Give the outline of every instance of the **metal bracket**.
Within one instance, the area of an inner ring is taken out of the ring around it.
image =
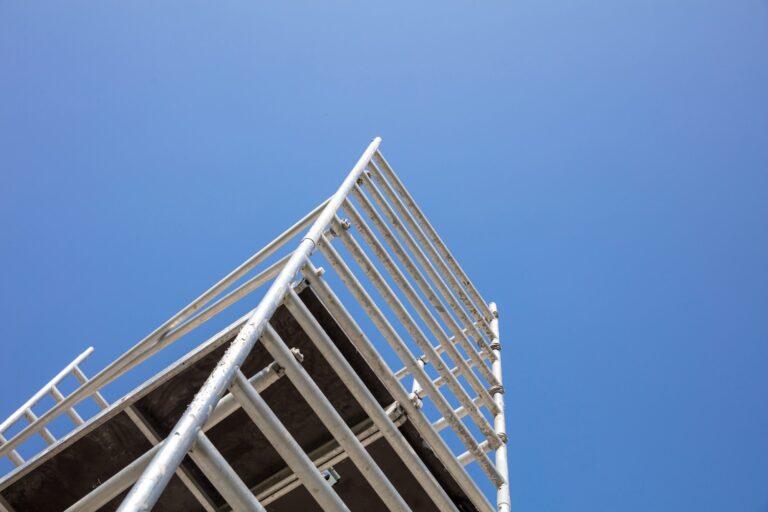
[[[337,471],[336,471],[334,467],[330,467],[323,471],[322,474],[323,478],[328,482],[331,487],[341,479],[341,478]]]
[[[295,358],[299,363],[303,363],[304,359],[303,355],[298,348],[291,348],[290,350]],[[280,369],[284,371],[281,366]]]
[[[351,228],[351,224],[349,220],[345,218],[346,219],[341,219],[333,223],[329,230],[334,237],[338,237],[341,233],[337,232],[337,228],[342,228],[340,229],[346,231]]]

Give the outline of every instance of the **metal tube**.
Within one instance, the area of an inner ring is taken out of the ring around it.
[[[162,443],[155,446],[133,461],[128,465],[65,510],[65,512],[96,512],[113,499],[127,489],[136,481],[162,445]]]
[[[389,510],[407,512],[409,508],[403,499],[368,452],[364,449],[348,426],[331,404],[317,385],[306,372],[304,368],[295,361],[284,342],[273,328],[268,324],[262,336],[262,343],[278,364],[284,367],[287,376],[326,428],[347,453],[350,459],[386,506]]]
[[[330,197],[318,206],[239,266],[155,330],[101,372],[95,376],[93,380],[110,370],[119,369],[125,366],[134,367],[134,357],[142,355],[145,348],[164,340],[172,329],[194,314],[204,306],[213,298],[218,295],[272,255],[286,243],[297,235],[314,221],[330,200]]]
[[[290,257],[289,254],[251,278],[228,294],[221,298],[193,317],[167,333],[158,344],[149,349],[145,356],[148,357],[187,334],[200,325],[204,323],[225,309],[229,306],[263,285],[276,276]]]
[[[403,292],[410,303],[439,342],[446,350],[450,358],[456,362],[458,370],[467,380],[469,384],[483,399],[487,407],[494,413],[496,407],[491,396],[459,352],[449,340],[448,336],[437,321],[381,243],[349,200],[344,203],[344,210],[350,217],[367,244],[373,251],[386,270]],[[355,243],[351,234],[343,230],[341,236],[344,243],[348,237],[351,243]],[[442,363],[439,354],[435,351],[436,362]],[[480,369],[489,370],[480,360]],[[431,348],[431,343],[427,342]]]
[[[261,500],[265,506],[277,500],[302,485],[292,472],[285,479],[281,480],[263,492],[265,498]],[[332,442],[335,447],[328,453],[319,458],[314,457],[316,450],[308,455],[318,470],[323,471],[342,461],[346,460],[348,456],[344,450],[336,444]],[[362,446],[366,447],[383,436],[375,427],[371,427],[360,434],[357,437]]]
[[[108,403],[102,396],[99,391],[94,391],[91,395],[94,400],[101,409],[105,409],[109,407]],[[87,384],[89,380],[77,365],[72,369],[72,373],[79,382],[83,385]],[[75,410],[72,406],[71,410]]]
[[[432,423],[433,428],[438,432],[448,427],[449,425],[448,421],[442,417]],[[468,413],[468,412],[463,406],[453,410],[457,417],[461,418],[465,417]],[[479,404],[481,399],[476,398],[472,400],[474,403]]]
[[[421,483],[427,493],[440,510],[447,511],[456,510],[455,506],[433,475],[427,468],[389,416],[380,406],[368,388],[322,327],[292,289],[286,298],[285,305],[328,363],[333,369],[358,403],[416,479]],[[315,282],[316,275],[309,264],[302,269],[306,280],[311,283]]]
[[[504,407],[504,388],[500,386],[495,391],[493,395],[494,399],[499,407],[499,412],[495,415],[494,422],[496,431],[501,439],[505,442],[496,449],[495,458],[495,464],[504,479],[505,483],[498,487],[497,494],[497,508],[498,512],[510,512],[511,508],[510,492],[509,487],[509,475],[507,453],[507,438]],[[491,346],[494,351],[495,359],[493,363],[493,370],[499,381],[503,383],[501,351],[501,346],[499,332],[498,310],[496,304],[492,302],[489,306],[493,316],[491,323],[491,329],[494,337],[493,337]]]
[[[166,440],[120,506],[119,511],[128,511],[151,510],[170,479],[174,471],[190,448],[196,438],[197,433],[207,421],[209,416],[256,341],[251,333],[255,332],[259,323],[257,318],[256,326],[249,320],[232,343],[175,426],[171,434]],[[265,307],[258,307],[255,311],[265,315]],[[273,309],[267,313],[271,315]]]
[[[326,241],[319,246],[322,253],[334,268],[345,285],[360,304],[404,364],[410,366],[413,373],[420,381],[430,395],[436,407],[444,417],[448,418],[454,431],[467,449],[472,451],[476,455],[479,464],[490,478],[498,485],[502,481],[500,476],[491,462],[485,454],[477,448],[477,443],[469,430],[453,413],[453,409],[442,394],[435,388],[428,376],[416,363],[415,358],[405,343],[333,247]]]
[[[56,438],[52,434],[46,427],[42,426],[37,431],[49,446],[56,442]],[[35,414],[31,409],[28,409],[23,413],[30,425],[37,423],[38,418]]]
[[[263,400],[244,380],[242,374],[238,371],[234,382],[230,390],[251,419],[286,463],[302,482],[308,491],[325,511],[349,510],[323,477],[303,450]]]
[[[201,488],[184,466],[181,465],[176,469],[175,474],[200,504],[207,512],[215,512],[215,507],[210,498]],[[126,414],[151,444],[155,446],[161,443],[162,439],[157,433],[144,416],[136,409],[134,405],[129,405],[123,410]]]
[[[21,466],[25,462],[19,453],[15,450],[11,450],[8,454],[8,456],[12,463],[17,467]],[[7,442],[7,439],[0,433],[0,447]]]
[[[378,291],[421,350],[430,355],[433,365],[454,395],[464,407],[468,409],[470,417],[494,447],[502,443],[495,432],[459,382],[446,366],[441,357],[437,355],[432,345],[410,314],[400,301],[397,296],[370,259],[350,233],[337,222],[333,228],[343,232],[340,236],[344,245],[363,270]],[[427,376],[427,383],[421,383],[422,387],[427,384],[427,391],[437,404],[437,399],[438,390]],[[409,285],[397,268],[393,264],[391,270],[396,282],[404,287]],[[409,350],[408,355],[412,358],[420,376],[426,374]],[[471,434],[466,438],[472,440],[472,444],[467,445],[468,449],[472,450],[472,445],[476,444]],[[458,354],[455,348],[450,345],[454,354]],[[486,390],[480,384],[480,393]],[[327,251],[323,245],[320,251]],[[458,359],[464,361],[459,354]],[[453,409],[448,405],[448,411]],[[327,253],[331,250],[329,246]]]
[[[44,396],[49,393],[52,387],[57,384],[77,365],[87,358],[94,351],[93,347],[89,347],[78,356],[63,369],[52,379],[4,421],[0,425],[0,434],[2,434],[24,415],[25,411],[32,407]],[[20,442],[17,440],[25,430],[29,430],[29,434],[27,438],[39,430],[39,426],[45,424],[47,414],[43,414],[42,419],[38,418],[37,423],[28,425],[23,431],[17,434],[0,447],[0,457],[5,456],[15,446]]]
[[[381,153],[377,151],[373,158],[375,163],[404,200],[406,205],[419,222],[434,246],[440,253],[453,272],[461,281],[478,307],[484,315],[477,315],[486,322],[492,320],[492,313],[467,275],[460,266],[430,223],[424,214]]]
[[[248,380],[257,392],[261,392],[281,378],[284,374],[283,368],[275,362],[272,362]],[[205,431],[209,430],[241,407],[232,394],[228,393],[221,399],[205,424],[203,428]],[[298,350],[294,350],[292,355],[301,363],[302,357]]]
[[[453,343],[458,341],[487,381],[493,385],[497,384],[491,372],[477,353],[469,338],[466,330],[461,327],[445,306],[441,297],[455,308],[455,304],[450,293],[413,238],[402,225],[394,211],[370,178],[364,177],[362,182],[367,184],[374,202],[390,220],[400,236],[417,259],[430,279],[439,289],[440,296],[422,274],[389,227],[378,213],[360,187],[356,187],[353,194],[360,204],[364,211],[384,238],[404,267],[448,328],[455,333],[453,337],[448,339]]]
[[[404,367],[395,372],[395,378],[401,379],[411,374],[407,367]],[[438,387],[442,386],[444,382],[441,376],[432,381]],[[435,350],[438,354],[442,354],[445,350],[442,345],[435,346]],[[430,363],[427,355],[423,354],[418,358],[426,364]],[[455,376],[459,374],[458,368],[454,367],[451,371]],[[478,401],[478,406],[487,405],[482,401]],[[465,361],[472,367],[474,366],[473,361]],[[496,405],[494,401],[494,410],[496,410]]]
[[[97,390],[111,382],[116,378],[145,360],[158,350],[175,340],[166,340],[168,332],[196,312],[213,298],[249,272],[309,225],[319,216],[330,200],[329,198],[255,254],[143,339],[97,374],[86,384],[76,390],[40,417],[41,423],[46,423]],[[36,431],[28,426],[13,437],[6,445],[0,446],[0,457],[7,455],[9,451],[33,435]],[[0,426],[0,434],[8,427]]]
[[[473,462],[474,459],[469,451],[467,451],[457,456],[457,460],[463,465],[467,465]],[[484,451],[489,451],[492,449],[487,441],[483,441],[485,442],[480,443],[479,447]]]
[[[238,511],[259,512],[267,512],[239,476],[206,436],[201,431],[197,436],[197,441],[189,454],[207,478],[233,509]]]
[[[410,371],[405,366],[399,370],[395,372],[395,376],[399,379],[411,374]],[[433,380],[433,384],[438,388],[446,384],[444,378],[440,376]],[[449,369],[454,376],[460,377],[461,373],[457,367]],[[428,364],[428,358],[424,355],[422,355],[417,358],[425,365]],[[478,402],[478,407],[486,405],[482,399]],[[439,355],[441,351],[438,351],[439,346],[435,346],[435,350]],[[495,408],[495,402],[494,404],[494,410]]]
[[[446,384],[444,378],[441,376],[436,379],[433,382],[437,388],[439,388]],[[458,367],[453,367],[450,371],[455,377],[461,374]],[[480,395],[480,403],[478,407],[483,405],[487,406],[487,403],[485,401],[484,396]],[[493,403],[493,406],[488,408],[493,414],[497,408],[495,403]]]
[[[476,343],[490,356],[490,351],[482,335],[468,316],[428,257],[424,252],[425,248],[428,252],[431,247],[408,211],[386,181],[382,179],[374,167],[369,167],[373,170],[371,174],[382,187],[391,204],[383,200],[380,204],[377,198],[382,196],[377,187],[373,182],[371,177],[365,174],[363,180],[369,190],[374,194],[374,198],[382,209],[389,217],[395,229],[407,244],[419,263],[428,274],[460,321],[464,323],[470,331],[475,333]],[[392,209],[393,207],[404,220],[400,221]],[[460,328],[457,332],[460,336],[462,332]],[[414,240],[414,235],[419,242]],[[413,234],[409,232],[409,227]]]
[[[369,199],[358,185],[352,193],[374,225],[381,234],[429,302],[448,328],[457,334],[447,339],[453,344],[458,342],[469,356],[471,365],[476,367],[491,385],[497,385],[492,373],[483,360],[481,354],[478,354],[467,336],[467,331],[459,326],[456,320],[446,309],[443,302],[404,249],[391,230],[378,213]],[[368,180],[371,193],[375,202],[389,217],[395,226],[399,225],[396,221],[397,217],[383,196],[373,184]],[[418,248],[416,243],[401,226],[398,231],[414,253],[418,255]],[[421,262],[433,281],[439,278],[423,259],[423,253]],[[447,344],[443,342],[440,346],[444,349]]]
[[[398,378],[402,378],[410,374],[406,366],[395,372],[395,376]],[[442,354],[446,349],[441,345],[435,346],[435,350],[438,354]],[[425,364],[430,363],[428,358],[424,353],[419,357],[424,360]],[[467,364],[471,367],[475,367],[475,362],[472,360],[466,360]],[[449,341],[454,342],[454,337],[451,337]],[[479,353],[478,356],[482,356]]]
[[[73,407],[66,410],[66,414],[76,426],[82,425],[85,422]],[[55,385],[50,388],[50,393],[53,399],[57,402],[60,402],[65,398]]]
[[[470,366],[475,367],[478,363],[482,366],[487,368],[482,361],[483,355],[475,351],[476,358],[471,358],[467,362]],[[435,347],[437,352],[440,354],[446,350],[441,344]],[[452,343],[456,343],[455,337],[451,336],[448,340]],[[425,362],[430,362],[426,358]],[[466,330],[463,331],[466,333]],[[495,376],[494,379],[495,382]]]
[[[167,340],[174,341],[185,335],[209,319],[225,309],[229,306],[263,285],[276,276],[291,256],[289,254],[279,260],[229,293],[218,300],[196,315],[170,331],[163,338],[164,346]]]
[[[434,430],[427,419],[413,402],[400,382],[394,378],[390,368],[354,319],[328,285],[324,279],[318,277],[312,281],[312,288],[323,304],[353,343],[362,356],[380,379],[390,394],[404,409],[410,421],[433,450],[436,456],[478,510],[487,512],[492,510],[491,505],[460,464],[439,434]],[[314,268],[309,266],[310,271],[314,273]]]
[[[180,462],[194,441],[196,433],[208,419],[209,414],[237,373],[239,368],[263,332],[268,320],[281,303],[298,271],[307,257],[315,248],[324,230],[370,160],[371,156],[381,142],[377,137],[365,151],[335,194],[331,198],[280,272],[253,313],[229,347],[213,372],[205,382],[174,428],[173,434],[162,447],[125,499],[118,510],[122,512],[151,509],[170,479],[172,471]]]
[[[149,450],[67,509],[65,512],[95,512],[128,488],[135,482],[149,463],[164,441],[162,441]],[[281,367],[274,362],[252,376],[248,381],[257,393],[261,392],[280,378],[283,374]],[[228,393],[219,403],[211,414],[209,420],[203,427],[202,431],[207,431],[238,409],[239,405],[232,395]]]
[[[251,489],[263,505],[268,505],[301,485],[301,483],[289,468],[285,468]],[[317,468],[322,471],[348,458],[347,453],[335,441],[331,440],[311,452],[308,456]],[[359,441],[364,447],[385,436],[373,423],[369,418],[351,428]],[[386,414],[396,427],[404,423],[407,419],[398,403],[394,401],[386,410]],[[448,502],[449,506],[446,510],[456,510],[452,503]]]

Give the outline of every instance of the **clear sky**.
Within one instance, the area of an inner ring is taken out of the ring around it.
[[[524,1],[475,3],[409,2],[15,2],[0,0],[0,417],[10,413],[88,344],[97,350],[85,367],[92,375],[331,192],[373,136],[383,136],[383,150],[484,295],[499,303],[505,349],[512,497],[516,511],[768,511],[768,4],[767,0]]]

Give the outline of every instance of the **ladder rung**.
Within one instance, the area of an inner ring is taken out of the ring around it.
[[[8,455],[8,457],[15,466],[18,467],[22,465],[25,461],[21,455],[15,450],[11,450]],[[5,444],[7,441],[5,437],[0,434],[0,445]]]
[[[47,444],[51,445],[55,443],[56,439],[51,433],[45,426],[41,426],[37,432],[43,437]],[[35,424],[39,418],[35,414],[31,409],[26,409],[23,414],[27,419],[31,425]]]
[[[85,422],[80,415],[76,411],[73,407],[66,410],[67,415],[77,426],[81,425]],[[57,403],[63,401],[64,397],[60,390],[55,386],[53,386],[50,392],[52,396]]]
[[[109,407],[108,403],[103,397],[97,389],[91,396],[97,404],[101,409],[105,409]],[[81,384],[81,385],[85,385],[89,380],[81,370],[78,366],[73,366],[72,372],[75,377]]]

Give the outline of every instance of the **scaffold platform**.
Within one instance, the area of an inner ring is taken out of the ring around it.
[[[484,300],[380,152],[378,137],[370,144],[335,194],[101,371],[89,378],[80,368],[93,349],[87,349],[0,425],[0,457],[12,462],[12,468],[0,477],[0,512],[45,511],[332,511],[510,511],[500,337],[496,305]],[[103,397],[104,388],[215,318],[224,328],[112,404]],[[255,298],[257,306],[240,318],[232,318],[235,303]],[[48,428],[51,422],[66,417],[72,428],[63,435]],[[100,410],[86,418],[75,408],[90,399]],[[79,384],[70,394],[60,391],[62,379],[73,376]],[[41,412],[43,399],[51,399],[54,405]],[[43,450],[34,450],[34,439],[45,441]]]

